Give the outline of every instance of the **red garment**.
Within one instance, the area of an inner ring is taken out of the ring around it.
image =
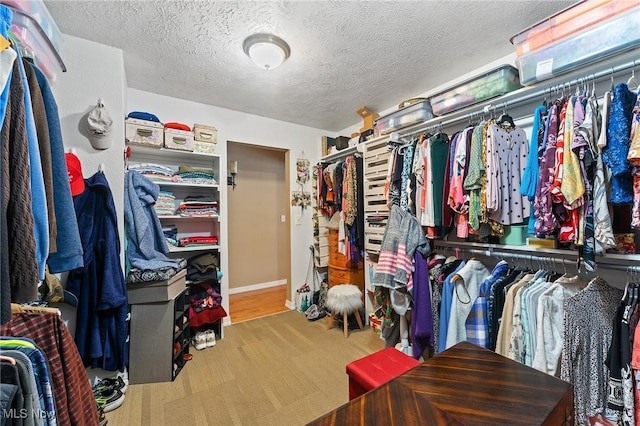
[[[25,337],[32,339],[47,359],[50,371],[52,391],[54,396],[57,421],[59,425],[69,425],[86,426],[99,425],[97,410],[91,386],[84,366],[72,336],[60,316],[54,313],[39,313],[37,314],[14,314],[10,322],[0,326],[0,335],[6,336]]]
[[[198,313],[196,313],[192,306],[190,309],[190,318],[189,322],[191,327],[198,327],[209,324],[213,324],[219,322],[223,318],[227,316],[226,312],[222,306],[220,306],[213,308],[209,309],[205,309]]]
[[[187,131],[191,131],[191,129],[188,125],[176,122],[168,122],[164,124],[165,129],[166,128]]]

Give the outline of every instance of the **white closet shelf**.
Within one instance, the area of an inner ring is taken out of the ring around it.
[[[215,214],[217,215],[197,216],[193,216],[171,215],[158,215],[158,218],[162,220],[163,219],[180,219],[187,220],[208,219],[218,219],[219,215]]]
[[[186,247],[170,247],[170,253],[185,252],[205,251],[208,250],[219,250],[220,246],[218,245],[198,245],[200,246]]]
[[[188,151],[154,147],[134,144],[126,144],[131,149],[131,153],[148,155],[155,154],[162,155],[165,160],[168,156],[172,159],[178,159],[182,158],[186,159],[201,158],[219,158],[221,154],[215,154],[203,153]]]
[[[181,182],[159,181],[154,180],[152,181],[162,187],[180,187],[203,188],[219,188],[220,184],[211,184],[195,183]]]

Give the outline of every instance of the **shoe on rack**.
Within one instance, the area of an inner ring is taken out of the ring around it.
[[[205,333],[206,339],[206,347],[212,347],[216,345],[216,343],[215,332],[212,330],[207,330],[203,333]]]
[[[107,388],[113,388],[125,393],[128,388],[128,381],[125,381],[122,376],[117,376],[114,378],[104,378],[99,380],[93,387],[94,392],[100,390]]]
[[[94,391],[94,397],[96,402],[102,409],[106,413],[114,410],[120,407],[124,401],[125,397],[124,393],[117,389],[113,387],[106,387]]]
[[[195,336],[194,337],[192,343],[196,350],[202,350],[206,348],[207,346],[207,338],[205,334],[205,332],[196,332]]]

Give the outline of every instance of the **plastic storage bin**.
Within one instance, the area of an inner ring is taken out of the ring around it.
[[[162,148],[164,141],[164,128],[162,124],[157,122],[130,118],[125,118],[125,134],[126,142],[130,144],[135,144]]]
[[[56,48],[33,16],[19,9],[12,8],[13,12],[11,31],[21,45],[27,52],[31,56],[35,59],[35,63],[48,78],[55,80],[58,73],[66,71],[66,67],[60,55],[58,48]]]
[[[555,14],[517,34],[510,39],[511,43],[516,47],[516,52],[518,57],[545,47],[550,44],[558,41],[575,33],[621,13],[636,6],[637,2],[632,1],[608,0],[589,0],[579,2]]]
[[[164,128],[164,147],[170,149],[180,150],[185,151],[193,151],[193,147],[194,139],[193,132],[189,131],[181,130],[170,128]]]
[[[597,61],[640,45],[640,6],[635,2],[630,2],[636,6],[628,9],[622,13],[584,29],[535,51],[524,52],[517,60],[520,74],[520,79],[523,84],[529,84],[544,80],[592,62]]]
[[[422,101],[401,109],[377,119],[375,123],[375,131],[378,135],[382,135],[390,133],[404,127],[433,118],[433,113],[429,101]]]
[[[505,65],[489,71],[483,75],[470,79],[451,89],[433,96],[430,100],[435,115],[442,115],[504,94],[521,88],[517,69],[509,65]]]

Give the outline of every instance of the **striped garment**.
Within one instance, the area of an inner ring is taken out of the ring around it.
[[[419,223],[415,217],[402,209],[397,205],[393,204],[390,209],[388,221],[382,241],[378,264],[373,278],[372,285],[396,289],[404,286],[409,292],[412,288],[413,256],[416,250],[426,255],[430,251],[429,244]]]

